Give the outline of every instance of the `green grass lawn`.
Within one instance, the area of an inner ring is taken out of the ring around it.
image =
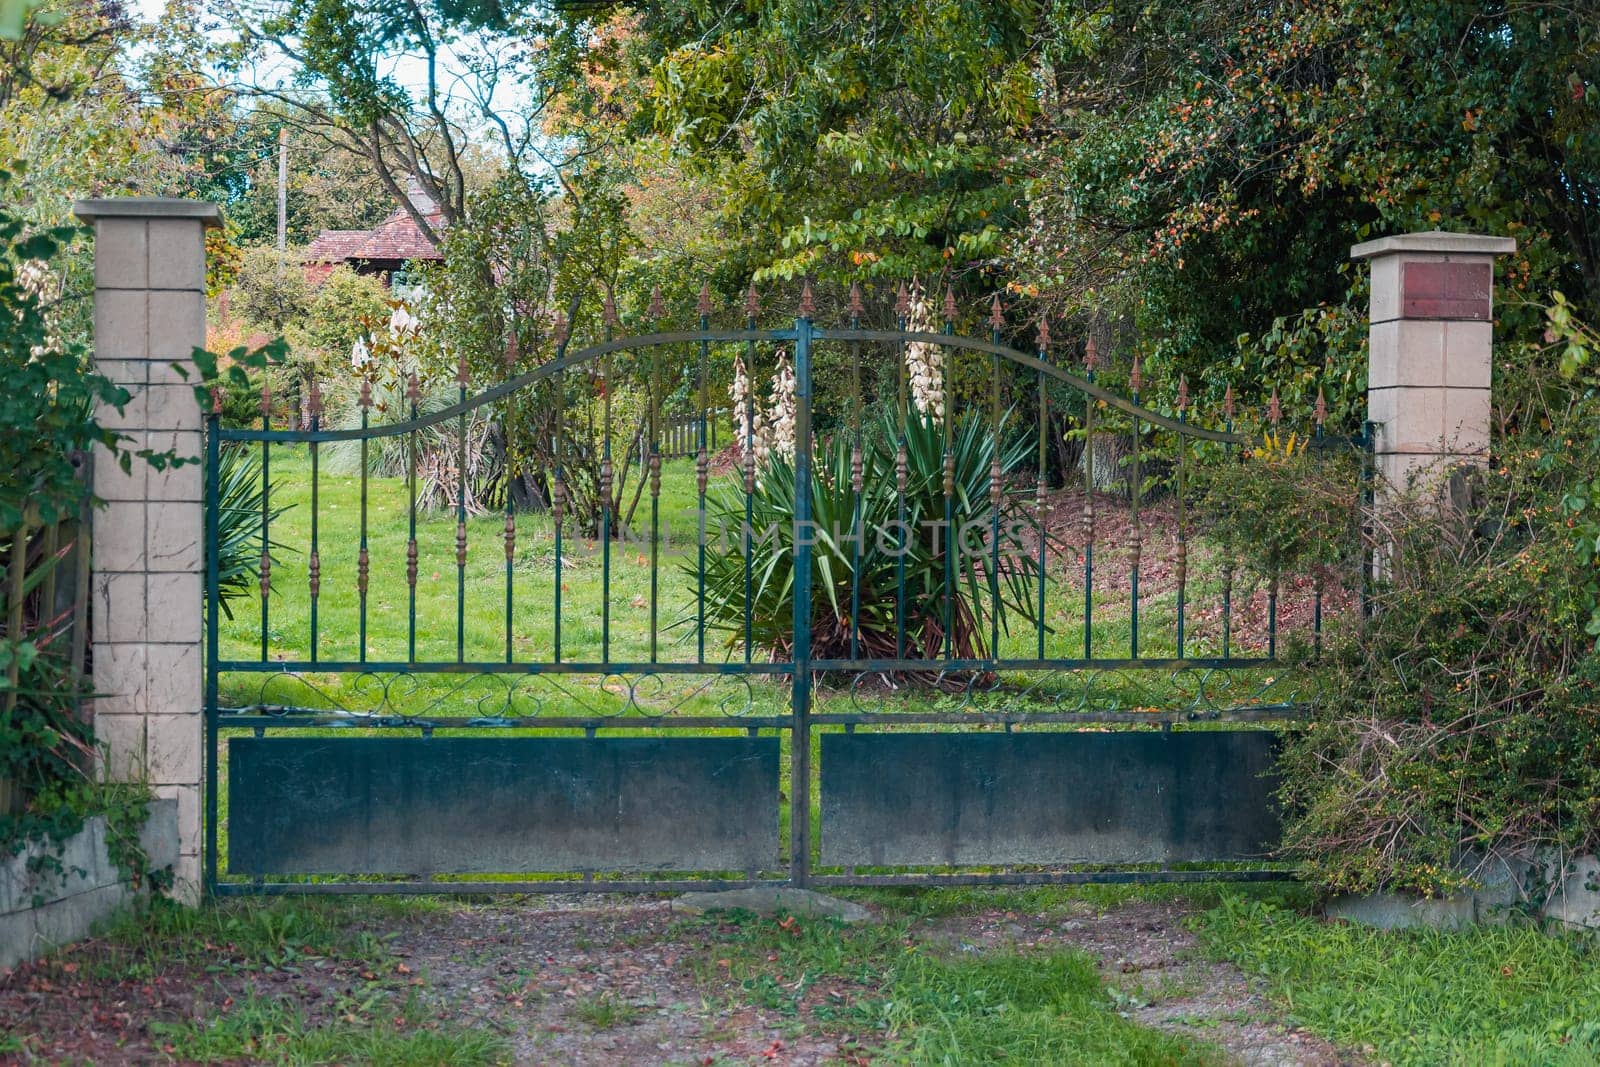
[[[463,597],[458,597],[455,513],[450,511],[419,512],[414,651],[411,646],[411,603],[406,577],[408,526],[407,490],[403,479],[369,478],[366,536],[371,564],[365,623],[356,586],[362,510],[358,475],[334,472],[323,456],[313,508],[311,458],[304,447],[275,447],[270,460],[275,504],[289,509],[271,526],[276,548],[266,627],[256,597],[233,600],[220,628],[224,659],[294,659],[453,662],[459,655],[470,662],[538,663],[555,658],[557,580],[553,526],[548,515],[519,514],[508,583],[503,513],[470,517]],[[690,664],[698,659],[697,585],[694,570],[698,518],[692,459],[665,461],[657,516],[663,536],[652,593],[650,495],[642,498],[625,539],[610,545],[611,593],[604,597],[602,543],[566,532],[562,545],[560,633],[563,660],[648,663],[651,659],[651,604],[655,604],[655,659]],[[225,674],[220,687],[225,706],[283,703],[316,708],[340,703],[361,711],[384,694],[373,678],[312,672],[296,676]],[[787,710],[786,684],[680,675],[641,685],[634,696],[653,713],[715,713],[728,707],[781,715]],[[1008,677],[1000,695],[956,699],[919,686],[872,694],[878,706],[934,709],[970,706],[1074,710],[1083,696],[1083,676]],[[492,680],[423,675],[387,691],[395,707],[416,714],[490,714],[506,690]],[[1046,657],[1081,657],[1085,641],[1080,567],[1075,561],[1053,561],[1046,585]],[[1195,699],[1202,676],[1125,670],[1095,678],[1097,706],[1171,708]],[[544,676],[519,680],[518,692],[537,700],[612,714],[625,704],[626,681]],[[1125,656],[1132,642],[1127,590],[1098,585],[1091,629],[1097,656]],[[1171,597],[1141,597],[1140,654],[1151,659],[1175,655],[1176,609]],[[1210,699],[1252,703],[1257,689],[1287,673],[1277,669],[1206,678]],[[705,631],[705,659],[714,663],[744,656],[735,637],[711,623]],[[1036,631],[1024,623],[1001,637],[1001,656],[1029,659],[1037,655]],[[315,517],[321,583],[313,644],[308,568]],[[1195,607],[1217,597],[1215,574],[1197,562],[1192,594]],[[851,677],[822,678],[821,706],[850,687]],[[1215,642],[1202,634],[1186,644],[1189,656],[1216,654]],[[602,621],[609,605],[610,645],[604,648]],[[1127,549],[1108,543],[1101,555]]]
[[[1197,922],[1202,946],[1210,956],[1231,961],[1262,981],[1270,997],[1295,1021],[1343,1045],[1372,1050],[1378,1061],[1402,1065],[1449,1065],[1453,1067],[1579,1067],[1600,1063],[1600,957],[1594,935],[1544,930],[1525,923],[1460,931],[1384,931],[1316,918],[1269,902],[1230,894]]]

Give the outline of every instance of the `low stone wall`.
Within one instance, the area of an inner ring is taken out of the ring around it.
[[[146,887],[133,888],[108,855],[106,819],[96,816],[86,821],[82,830],[63,845],[58,854],[59,874],[56,869],[29,871],[29,861],[56,850],[33,844],[20,853],[0,861],[0,970],[9,969],[50,949],[87,936],[93,925],[146,892]],[[153,801],[139,841],[150,871],[169,869],[179,860],[178,800],[166,799]]]
[[[1472,924],[1502,922],[1517,914],[1536,916],[1576,929],[1600,929],[1600,859],[1595,856],[1570,857],[1552,853],[1533,859],[1498,859],[1479,865],[1475,876],[1482,884],[1478,890],[1450,897],[1429,899],[1403,894],[1339,895],[1327,901],[1327,916],[1386,929],[1414,928],[1458,929]]]

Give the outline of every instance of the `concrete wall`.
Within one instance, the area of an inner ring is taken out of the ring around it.
[[[34,844],[18,855],[0,861],[0,971],[88,935],[94,925],[147,891],[148,886],[133,886],[111,860],[108,847],[108,828],[104,817],[97,816],[87,820],[83,829],[61,847],[59,853],[49,845]],[[139,842],[152,872],[173,868],[179,858],[178,801],[172,799],[153,802]],[[29,871],[30,861],[47,854],[56,854],[60,870]]]
[[[198,901],[200,889],[202,746],[202,633],[203,477],[198,462],[158,471],[136,458],[125,475],[109,454],[95,456],[93,492],[108,503],[93,516],[91,587],[96,736],[105,753],[104,773],[112,780],[143,779],[176,803],[179,835],[173,895]],[[94,361],[98,370],[133,395],[123,411],[99,411],[100,422],[123,436],[126,449],[175,450],[179,457],[201,457],[203,415],[192,388],[197,378],[190,353],[205,342],[205,229],[221,222],[215,205],[160,197],[80,201],[74,211],[95,228]]]

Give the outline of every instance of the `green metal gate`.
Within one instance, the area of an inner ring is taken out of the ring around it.
[[[1275,878],[1274,724],[1300,716],[1308,678],[1280,656],[1280,605],[1295,598],[1299,633],[1319,648],[1327,600],[1357,596],[1272,573],[1244,605],[1234,563],[1201,553],[1188,478],[1198,450],[1242,450],[1230,395],[1215,419],[1197,418],[1184,389],[1152,407],[1133,366],[1127,398],[1099,384],[1093,344],[1069,366],[1041,322],[1033,353],[1010,346],[996,297],[989,338],[957,336],[955,301],[945,298],[943,331],[918,327],[903,291],[890,329],[870,329],[856,289],[843,327],[815,325],[809,285],[791,326],[761,328],[753,288],[742,327],[717,327],[703,294],[697,330],[661,333],[659,300],[645,316],[657,330],[626,336],[608,297],[601,340],[573,350],[561,322],[551,360],[473,395],[463,360],[453,402],[428,410],[415,374],[385,417],[363,381],[357,425],[329,429],[317,385],[311,385],[308,429],[275,428],[267,395],[259,428],[223,427],[217,403],[207,430],[207,884],[213,893],[652,891],[756,885],[1001,884]],[[749,382],[780,347],[793,357],[793,515],[788,530],[757,529],[751,515],[772,469],[757,461],[751,389],[731,470],[718,474],[708,442],[714,356],[736,353]],[[504,500],[502,520],[470,515],[467,445],[477,421],[521,403],[554,404],[554,464],[534,473],[549,493],[549,528]],[[260,457],[259,596],[235,618],[225,612],[218,565],[228,456],[245,449]],[[742,494],[745,522],[732,535],[744,587],[743,633],[708,613],[708,514],[735,514]],[[675,548],[661,485],[675,402],[691,431],[694,537]],[[1070,425],[1081,446],[1082,489],[1069,524],[1050,514],[1049,426]],[[636,472],[642,521],[631,524],[615,504],[620,465],[636,451],[619,410],[626,387],[643,400],[648,455]],[[304,544],[280,546],[275,471],[288,462],[310,479]],[[967,391],[936,419],[922,409],[908,357],[960,366]],[[760,542],[775,535],[793,576],[780,621],[753,608],[768,579]],[[922,486],[935,517],[909,516],[911,448],[937,452],[943,485]],[[933,599],[907,603],[913,518],[946,546],[922,557]],[[596,530],[576,530],[569,507],[580,456],[598,473]],[[1096,490],[1097,440],[1121,439],[1122,503]],[[845,382],[823,439],[813,439],[816,382]],[[863,454],[872,446],[893,457],[894,487],[866,485]],[[864,383],[862,350],[894,352],[895,380]],[[890,491],[897,522],[863,528],[868,491]],[[955,451],[987,441],[988,467],[956,474]],[[399,480],[373,480],[374,449],[404,463]],[[418,504],[426,491],[452,496],[452,523]],[[356,474],[328,475],[329,449],[355,453]],[[673,569],[694,581],[692,601],[662,586]],[[504,622],[491,630],[467,608],[488,602]],[[841,506],[830,529],[812,513],[817,498]],[[863,553],[894,560],[868,580]],[[573,608],[573,579],[599,596]],[[1318,404],[1315,447],[1351,446],[1323,436]],[[776,628],[784,638],[764,647],[754,634]],[[1282,418],[1275,393],[1265,416],[1274,429]],[[866,410],[878,393],[879,430]],[[818,609],[812,582],[829,583]]]

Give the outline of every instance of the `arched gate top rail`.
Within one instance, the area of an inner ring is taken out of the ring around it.
[[[570,353],[563,344],[554,358],[540,366],[417,419],[359,429],[335,430],[289,430],[223,429],[225,440],[286,443],[333,442],[398,436],[435,426],[613,353],[680,344],[775,343],[796,341],[797,330],[793,328],[760,330],[742,329],[673,331],[627,336],[589,345]],[[1249,440],[1245,434],[1211,429],[1169,416],[1141,405],[1048,361],[1042,353],[1032,355],[990,340],[945,333],[853,328],[812,328],[812,343],[829,341],[932,344],[998,356],[1018,366],[1048,376],[1143,422],[1196,439],[1226,444],[1242,444]]]

